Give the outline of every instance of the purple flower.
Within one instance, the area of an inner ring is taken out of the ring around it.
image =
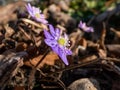
[[[86,23],[85,23],[81,21],[80,22],[78,26],[78,27],[84,31],[89,33],[90,32],[94,32],[94,29],[91,27],[86,26]]]
[[[68,65],[68,61],[66,56],[69,55],[73,54],[72,53],[72,51],[66,47],[70,46],[69,43],[68,36],[64,33],[63,35],[62,33],[57,27],[55,30],[53,26],[49,24],[49,26],[50,32],[49,32],[46,30],[44,30],[44,34],[46,39],[45,38],[45,43],[52,48],[53,51],[59,55],[59,56],[63,61],[66,65]]]
[[[47,24],[48,22],[49,21],[45,20],[44,14],[41,14],[41,10],[40,9],[33,6],[32,7],[30,3],[27,4],[29,5],[26,5],[27,10],[30,16],[35,20],[44,24]]]

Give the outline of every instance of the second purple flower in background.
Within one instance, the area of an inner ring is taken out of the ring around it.
[[[85,24],[87,23],[85,23],[81,21],[80,21],[79,25],[77,26],[85,32],[89,32],[87,33],[91,32],[95,32],[94,31],[93,27],[89,27]]]
[[[49,21],[45,20],[45,18],[44,14],[42,14],[40,9],[33,6],[32,7],[30,3],[27,4],[29,5],[26,5],[27,10],[29,14],[32,18],[38,22],[45,24],[49,23],[47,22]]]

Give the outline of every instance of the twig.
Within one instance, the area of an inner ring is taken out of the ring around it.
[[[104,65],[108,67],[107,69],[113,71],[119,75],[120,75],[120,68],[117,66],[112,62],[108,62],[106,63],[102,63],[102,65]]]
[[[120,62],[120,59],[107,57],[108,58],[101,58],[101,59],[110,61],[119,62]]]
[[[23,18],[19,20],[26,22],[35,26],[41,29],[42,29],[46,28],[44,24],[43,26],[41,23],[41,25],[29,19]]]
[[[104,42],[105,42],[106,31],[106,27],[104,21],[103,24],[103,28],[101,37],[100,42],[100,44],[103,50],[105,50],[106,54],[107,52]]]
[[[31,40],[31,37],[24,31],[22,27],[18,26],[20,27],[18,27],[23,34],[30,40]]]
[[[69,66],[63,69],[56,71],[57,72],[48,73],[48,75],[50,75],[58,73],[69,70],[77,68],[91,64],[92,64],[99,61],[98,59],[96,60],[97,59],[84,63],[75,65]]]
[[[49,48],[47,48],[47,50],[43,56],[35,66],[33,67],[31,72],[29,76],[29,80],[27,81],[29,81],[28,86],[28,90],[31,90],[32,89],[34,85],[33,86],[34,82],[33,84],[35,78],[34,75],[35,77],[36,69],[39,65],[44,59],[49,52]],[[42,75],[44,75],[43,72]]]

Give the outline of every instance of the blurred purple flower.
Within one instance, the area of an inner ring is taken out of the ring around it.
[[[29,2],[26,6],[28,12],[31,17],[35,20],[44,24],[47,24],[48,22],[49,21],[45,20],[44,14],[41,14],[41,10],[40,9],[33,6],[32,7],[30,3]]]
[[[67,66],[68,64],[67,57],[65,56],[73,54],[72,53],[72,51],[66,47],[70,46],[69,42],[68,37],[65,33],[63,35],[62,33],[57,27],[55,30],[53,26],[49,24],[49,26],[50,32],[49,32],[46,30],[44,30],[44,34],[46,39],[45,38],[45,43],[52,48],[53,51],[59,55],[59,56]]]
[[[91,27],[86,26],[86,23],[85,23],[81,21],[80,22],[78,26],[78,27],[84,31],[89,33],[90,32],[94,32],[94,29]]]

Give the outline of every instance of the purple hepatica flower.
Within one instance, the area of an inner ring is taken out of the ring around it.
[[[78,27],[84,31],[89,33],[90,32],[94,32],[94,29],[91,27],[86,26],[86,23],[85,23],[81,21],[80,22],[78,26]]]
[[[32,7],[30,3],[27,4],[29,5],[26,5],[27,10],[30,16],[35,20],[44,24],[47,24],[48,22],[49,21],[45,20],[44,14],[41,14],[41,10],[40,9],[33,6]]]
[[[62,33],[58,28],[54,29],[52,25],[49,25],[50,31],[51,32],[49,32],[45,30],[44,29],[45,38],[46,36],[45,42],[47,45],[51,47],[53,51],[59,55],[59,56],[67,66],[68,64],[67,57],[65,56],[73,54],[72,53],[72,51],[66,47],[70,46],[69,43],[68,37],[64,32],[63,36],[61,33]]]

